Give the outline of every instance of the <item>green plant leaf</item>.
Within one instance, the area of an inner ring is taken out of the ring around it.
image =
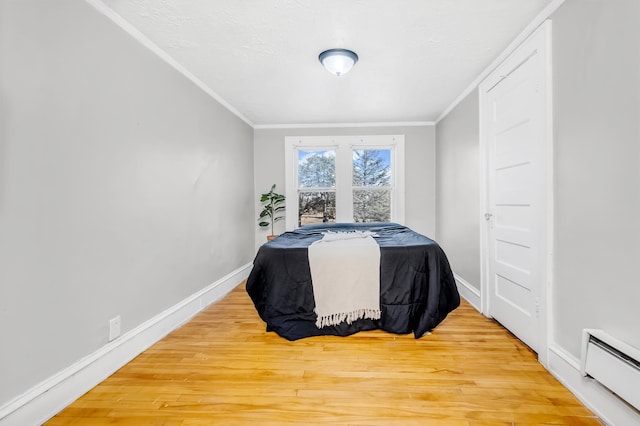
[[[275,221],[283,219],[284,217],[278,214],[285,210],[284,201],[285,203],[285,195],[279,194],[275,192],[276,184],[273,184],[269,192],[261,194],[260,201],[262,203],[266,203],[259,214],[258,220],[260,221],[259,226],[272,226]]]

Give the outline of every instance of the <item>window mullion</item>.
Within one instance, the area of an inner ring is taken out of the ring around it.
[[[336,167],[336,211],[337,213],[336,222],[353,222],[353,206],[351,186],[352,186],[352,160],[350,143],[342,143],[337,150]]]

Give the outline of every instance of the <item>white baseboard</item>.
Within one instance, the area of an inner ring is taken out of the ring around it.
[[[640,425],[640,413],[619,398],[592,378],[581,376],[579,360],[557,345],[550,345],[547,369],[586,406],[608,425],[615,426]]]
[[[252,265],[248,264],[241,267],[126,333],[91,354],[40,383],[0,408],[0,426],[9,426],[40,425],[80,397],[152,345],[183,324],[212,303],[220,299],[233,289],[249,275]]]
[[[454,277],[457,285],[458,291],[463,298],[468,302],[477,310],[481,313],[480,304],[480,291],[466,281],[458,275],[454,273]]]

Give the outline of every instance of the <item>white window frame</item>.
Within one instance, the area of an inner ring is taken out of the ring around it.
[[[352,179],[352,150],[369,149],[391,149],[391,155],[391,210],[391,222],[404,224],[405,190],[404,167],[404,135],[372,135],[368,136],[319,136],[285,137],[285,175],[287,205],[286,212],[286,230],[290,231],[298,227],[298,186],[298,150],[336,150],[336,222],[353,222]]]

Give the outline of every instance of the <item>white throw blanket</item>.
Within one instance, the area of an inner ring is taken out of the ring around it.
[[[330,325],[337,325],[346,320],[348,324],[359,319],[379,319],[381,314],[380,307],[380,248],[372,236],[376,235],[368,231],[356,231],[343,233],[329,232],[324,235],[323,239],[315,242],[309,246],[308,253],[317,318],[316,325],[319,328]]]

